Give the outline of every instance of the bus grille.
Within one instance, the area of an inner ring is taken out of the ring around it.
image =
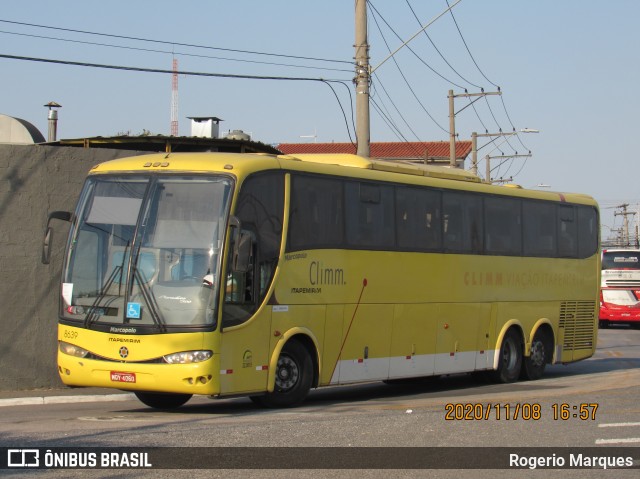
[[[613,279],[606,279],[605,282],[605,286],[609,287],[628,288],[636,288],[640,289],[640,280],[635,280]]]
[[[559,327],[564,329],[564,341],[563,348],[566,350],[589,349],[593,348],[595,322],[595,314],[596,306],[595,302],[585,301],[567,301],[562,303],[561,302]]]

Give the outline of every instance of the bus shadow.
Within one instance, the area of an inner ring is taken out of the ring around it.
[[[347,406],[351,403],[392,399],[410,399],[417,396],[432,398],[445,397],[454,394],[459,397],[476,396],[480,394],[503,393],[513,393],[514,391],[561,390],[568,387],[564,384],[550,383],[544,379],[555,379],[624,370],[640,369],[640,358],[608,357],[596,358],[566,365],[552,365],[548,367],[543,378],[537,381],[521,381],[515,384],[497,384],[491,381],[487,373],[470,373],[392,381],[388,383],[378,382],[329,387],[312,390],[302,406],[309,408],[334,406],[338,405]],[[287,411],[282,409],[276,410],[264,408],[254,403],[248,398],[212,399],[196,398],[180,408],[171,410],[162,410],[163,414],[194,415],[200,414],[229,415],[235,416]],[[132,413],[151,414],[159,410],[143,407],[125,411]]]

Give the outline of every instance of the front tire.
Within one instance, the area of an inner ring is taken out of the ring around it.
[[[175,409],[185,404],[193,395],[187,394],[178,394],[160,393],[138,392],[134,393],[141,402],[150,407],[158,409]]]
[[[310,390],[313,378],[313,361],[307,349],[299,342],[295,340],[290,340],[283,348],[278,359],[276,370],[275,387],[273,392],[255,398],[266,407],[295,407],[302,403]]]
[[[493,372],[493,377],[496,382],[503,383],[511,383],[517,381],[521,372],[523,356],[522,342],[518,333],[513,328],[508,330],[503,339],[499,352],[499,356],[498,369]]]
[[[552,351],[552,343],[549,341],[548,334],[538,329],[535,334],[532,341],[530,355],[524,358],[523,362],[522,375],[525,379],[534,380],[540,379],[544,372],[546,365],[551,357]]]

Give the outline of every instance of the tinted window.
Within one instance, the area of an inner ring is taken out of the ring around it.
[[[631,250],[629,251],[605,251],[602,256],[602,270],[611,269],[629,269],[640,270],[640,252]]]
[[[396,191],[396,224],[397,246],[401,249],[419,251],[429,251],[439,249],[441,245],[442,229],[440,209],[440,192],[427,189],[409,188],[398,187]]]
[[[345,184],[346,224],[347,241],[349,245],[356,247],[371,248],[392,248],[395,244],[394,209],[394,194],[392,186],[369,183],[349,182]]]
[[[344,247],[344,212],[342,186],[343,182],[335,179],[307,176],[293,176],[289,234],[289,250],[294,250],[318,247]]]
[[[557,205],[550,203],[531,201],[524,201],[523,205],[524,227],[523,247],[525,256],[556,256],[556,213]]]
[[[558,206],[558,256],[563,257],[576,257],[578,252],[577,237],[576,207],[571,206]]]
[[[584,258],[591,256],[597,252],[598,246],[599,233],[597,212],[595,208],[583,206],[578,206],[578,233],[579,257]]]
[[[276,259],[279,255],[282,231],[284,203],[284,181],[283,174],[279,172],[270,172],[251,176],[245,180],[242,186],[236,209],[236,216],[240,219],[243,229],[248,229],[255,233],[258,247],[257,253],[263,261]]]
[[[490,197],[485,197],[486,245],[486,252],[490,254],[503,255],[517,255],[521,254],[522,246],[522,236],[521,203],[519,199],[504,197]]]
[[[482,196],[455,192],[451,191],[445,191],[443,195],[444,241],[444,251],[467,253],[481,253],[483,248],[483,201]]]

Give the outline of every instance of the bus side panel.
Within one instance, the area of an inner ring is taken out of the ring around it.
[[[491,317],[491,304],[448,304],[444,303],[439,305],[438,318],[436,329],[437,340],[435,364],[435,374],[442,374],[472,371],[476,369],[477,356],[486,354],[484,348],[486,333]]]
[[[327,306],[323,305],[292,305],[282,306],[273,306],[272,321],[272,326],[270,335],[270,355],[272,355],[278,346],[278,342],[282,340],[286,332],[296,328],[302,330],[306,330],[313,336],[311,339],[316,341],[321,351],[314,351],[313,355],[317,356],[322,350],[322,346],[325,341],[325,319]]]
[[[344,305],[328,305],[326,310],[325,331],[322,353],[322,365],[321,370],[320,385],[329,385],[334,374],[339,375],[340,364],[337,360],[341,348],[344,335]]]
[[[438,305],[426,304],[406,304],[395,306],[395,312],[393,326],[389,378],[395,378],[428,376],[434,374],[435,366],[435,356],[436,340],[435,327],[438,309]]]
[[[221,395],[226,395],[261,391],[265,391],[267,387],[268,367],[270,355],[269,350],[269,340],[271,336],[271,307],[263,307],[257,312],[256,316],[243,325],[225,330],[221,333],[220,376],[220,385]]]
[[[334,373],[330,383],[348,383],[373,380],[386,380],[389,376],[389,359],[394,305],[382,304],[351,304],[344,307],[343,327],[344,333],[341,343],[344,343],[340,357],[338,358],[340,367],[334,369],[339,372],[339,377]]]

